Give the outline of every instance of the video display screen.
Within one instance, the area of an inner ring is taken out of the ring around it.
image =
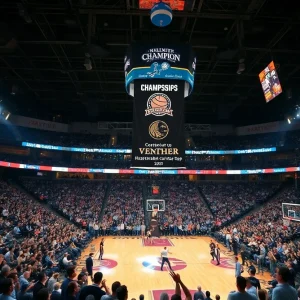
[[[282,93],[282,88],[276,70],[275,65],[273,61],[271,61],[265,69],[261,72],[260,71],[259,77],[262,87],[264,93],[265,99],[267,103],[273,99],[277,96]]]
[[[185,6],[185,0],[164,0],[163,2],[171,7],[172,10],[176,10],[180,11],[184,10]],[[139,0],[139,8],[142,9],[152,9],[153,6],[159,2],[158,0]]]

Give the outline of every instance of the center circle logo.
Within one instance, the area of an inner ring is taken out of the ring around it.
[[[143,266],[148,269],[150,269],[156,271],[161,271],[161,261],[162,261],[161,257],[154,257],[152,258],[142,262]],[[175,258],[169,258],[170,263],[173,270],[174,271],[178,271],[183,269],[187,267],[187,263],[179,259]],[[166,262],[163,267],[163,271],[169,271],[169,268]]]
[[[118,264],[117,261],[109,259],[104,259],[100,261],[100,265],[97,266],[93,266],[93,270],[96,271],[101,271],[103,267],[104,268],[109,269],[115,268]]]
[[[173,116],[171,108],[171,101],[169,97],[165,94],[161,93],[155,93],[148,98],[147,104],[147,108],[145,111],[145,116],[151,115],[158,116],[162,116],[166,115]]]
[[[163,121],[159,120],[152,122],[149,127],[149,134],[153,139],[157,140],[161,140],[165,138],[168,135],[169,131],[168,125]]]

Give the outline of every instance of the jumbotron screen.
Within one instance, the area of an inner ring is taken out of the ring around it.
[[[277,96],[282,93],[282,88],[276,70],[275,65],[273,61],[271,61],[265,69],[261,72],[260,71],[259,77],[262,87],[264,93],[265,99],[267,103],[273,99]]]
[[[163,0],[164,3],[168,4],[171,8],[172,10],[176,10],[180,11],[184,10],[186,0]],[[139,0],[139,8],[142,9],[152,9],[153,6],[159,2],[158,0]]]

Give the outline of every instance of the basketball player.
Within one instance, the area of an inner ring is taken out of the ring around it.
[[[164,247],[164,248],[161,252],[161,256],[162,260],[161,265],[161,271],[163,271],[163,268],[165,261],[168,265],[170,270],[172,271],[172,268],[169,261],[168,257],[168,253],[173,254],[166,248],[168,247]]]
[[[153,231],[149,230],[147,232],[147,240],[149,240],[150,244],[153,244],[152,233],[152,232]]]
[[[210,249],[210,255],[212,256],[212,260],[214,260],[215,256],[215,250],[216,246],[214,242],[212,241],[214,240],[211,240],[209,245]]]
[[[216,244],[215,252],[215,256],[217,261],[217,265],[220,265],[220,249],[218,244]]]
[[[104,248],[104,239],[103,237],[100,243],[100,249],[99,260],[103,260]]]
[[[152,213],[152,219],[156,220],[157,218],[158,209],[155,208]]]

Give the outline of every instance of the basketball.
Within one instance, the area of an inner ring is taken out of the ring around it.
[[[168,102],[166,98],[162,96],[157,96],[151,100],[150,104],[152,108],[161,108],[166,109],[168,105]]]

